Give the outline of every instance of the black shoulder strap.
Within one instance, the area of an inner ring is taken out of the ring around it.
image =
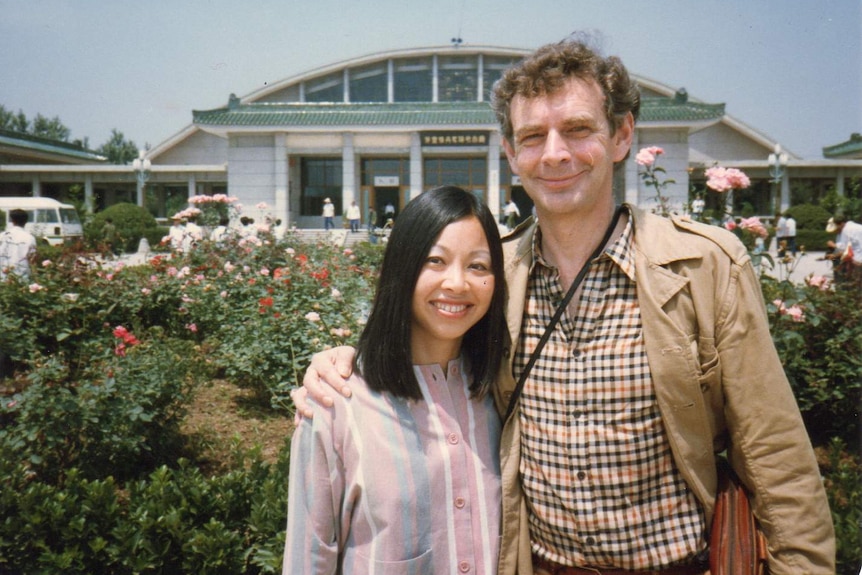
[[[616,212],[600,243],[585,263],[573,281],[565,296],[558,306],[552,318],[541,337],[528,362],[521,373],[508,405],[504,421],[508,421],[519,398],[527,377],[567,306],[588,272],[593,260],[600,256],[604,250],[613,232],[617,225],[622,212],[622,207],[618,207]]]

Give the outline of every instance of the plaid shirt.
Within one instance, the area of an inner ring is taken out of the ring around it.
[[[566,565],[608,567],[634,570],[654,569],[688,561],[706,548],[704,514],[676,467],[655,396],[643,340],[633,255],[633,225],[630,217],[622,234],[595,260],[583,283],[580,299],[573,301],[559,322],[525,384],[520,401],[522,483],[528,504],[533,551],[543,558]],[[564,294],[557,271],[541,257],[539,233],[534,242],[535,261],[528,288],[528,297],[514,368],[517,379]]]

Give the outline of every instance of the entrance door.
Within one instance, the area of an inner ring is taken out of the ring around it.
[[[520,215],[516,220],[517,225],[532,215],[533,203],[522,186],[512,186],[511,191],[511,196],[518,208]]]
[[[374,205],[378,218],[378,226],[383,228],[388,218],[394,218],[400,210],[400,188],[396,186],[391,187],[374,187]],[[388,205],[395,212],[387,214],[386,210]]]

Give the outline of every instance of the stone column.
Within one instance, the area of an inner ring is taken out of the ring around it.
[[[276,134],[274,137],[274,173],[275,186],[274,201],[274,215],[276,219],[281,219],[284,226],[289,226],[288,172],[288,156],[286,146],[286,134]]]
[[[422,193],[423,187],[422,155],[421,146],[421,138],[418,132],[411,133],[410,156],[410,196],[408,200],[417,197]]]

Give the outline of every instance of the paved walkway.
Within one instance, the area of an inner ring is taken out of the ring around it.
[[[773,258],[775,262],[775,268],[770,270],[767,265],[764,265],[763,273],[780,280],[788,279],[794,283],[801,283],[805,281],[807,277],[814,275],[824,276],[833,279],[832,262],[824,258],[826,252],[813,252],[799,253],[793,262],[788,264],[780,262],[776,252],[770,250],[770,254]]]

